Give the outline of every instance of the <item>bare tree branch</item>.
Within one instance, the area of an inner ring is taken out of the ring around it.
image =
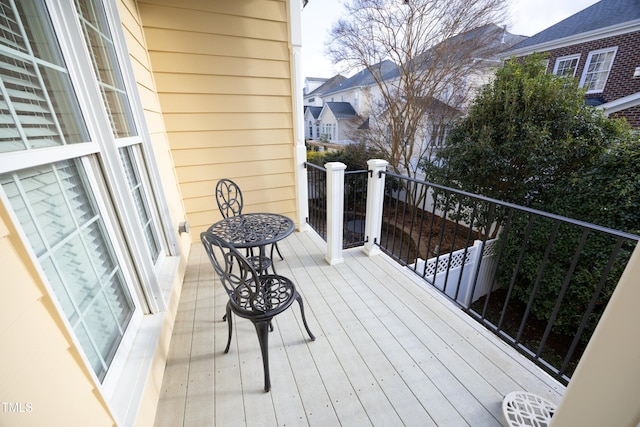
[[[365,142],[382,153],[395,171],[413,176],[417,175],[420,158],[431,155],[434,149],[441,145],[446,132],[446,124],[462,113],[470,98],[469,85],[492,64],[486,61],[501,47],[499,42],[503,29],[494,24],[504,22],[506,0],[350,0],[345,6],[344,17],[335,24],[331,32],[331,39],[327,45],[329,55],[335,64],[342,64],[351,69],[368,70],[376,84],[366,90],[368,111],[361,111],[361,115],[370,117],[368,129],[359,129],[354,137]],[[391,61],[394,65],[389,73],[389,63],[384,61]]]

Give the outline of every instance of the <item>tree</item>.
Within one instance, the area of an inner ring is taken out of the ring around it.
[[[475,193],[635,234],[640,230],[640,135],[632,133],[626,122],[610,118],[584,102],[584,93],[573,78],[547,74],[542,55],[533,55],[523,59],[511,59],[496,74],[495,80],[484,88],[471,107],[467,116],[456,123],[449,134],[446,147],[437,154],[435,163],[423,162],[428,180]],[[506,288],[513,282],[512,297],[520,300],[539,319],[549,319],[559,295],[565,295],[554,322],[553,331],[571,337],[575,335],[584,319],[586,327],[584,337],[590,337],[613,291],[634,247],[632,239],[622,244],[618,252],[613,252],[619,240],[604,234],[586,232],[581,228],[542,218],[531,219],[527,212],[515,212],[509,222],[509,232],[501,235],[505,243],[497,273],[497,283]],[[569,271],[573,273],[565,291],[561,291]],[[609,267],[609,256],[613,253],[618,255]],[[500,216],[492,218],[500,225]],[[593,303],[593,312],[587,309]],[[607,280],[600,285],[601,277]]]
[[[477,59],[491,57],[496,46],[487,46],[487,40],[500,40],[503,30],[490,23],[501,22],[504,11],[505,0],[352,0],[345,5],[346,11],[332,30],[328,50],[334,62],[343,64],[350,69],[366,69],[375,81],[366,96],[370,117],[368,129],[361,129],[354,138],[364,141],[381,152],[394,171],[414,177],[418,171],[418,159],[429,154],[429,150],[440,145],[444,132],[444,125],[459,113],[469,95],[467,84],[487,64]]]
[[[536,200],[540,206],[550,201],[550,189],[569,176],[583,173],[591,168],[600,155],[626,132],[620,122],[606,117],[600,111],[584,103],[584,92],[577,87],[577,81],[571,78],[547,74],[542,55],[533,55],[521,60],[512,59],[499,69],[493,82],[485,86],[470,108],[468,115],[455,123],[448,136],[446,146],[436,154],[436,163],[422,162],[430,180],[471,192],[527,206]]]

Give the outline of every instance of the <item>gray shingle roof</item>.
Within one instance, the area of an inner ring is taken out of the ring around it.
[[[311,96],[320,95],[320,96],[333,89],[345,80],[347,78],[339,74],[327,80],[320,86],[314,90],[309,93],[305,95],[306,97]]]
[[[322,107],[316,106],[305,106],[305,109],[310,111],[314,119],[318,119],[319,116],[322,110]]]
[[[333,114],[338,120],[343,119],[348,119],[356,116],[357,115],[350,103],[346,102],[328,102],[324,105],[331,110]]]
[[[500,53],[509,49],[526,38],[523,36],[511,34],[504,29],[495,24],[488,24],[463,33],[462,33],[445,40],[435,47],[426,51],[415,59],[417,68],[424,69],[428,67],[433,67],[434,61],[441,61],[443,53],[448,56],[454,59],[459,58],[465,61],[465,59],[480,58],[487,60],[492,59],[496,59]],[[400,76],[397,67],[394,71],[386,76],[388,78],[394,78]],[[433,53],[439,50],[439,53]]]
[[[525,40],[514,47],[514,50],[520,49],[596,30],[621,24],[640,19],[640,0],[601,0],[601,1],[565,19]]]
[[[323,96],[325,96],[345,90],[351,89],[352,88],[368,86],[375,84],[375,80],[369,69],[364,69],[342,82],[333,89],[324,93]],[[385,76],[396,70],[396,66],[391,60],[386,60],[372,66],[376,73]]]

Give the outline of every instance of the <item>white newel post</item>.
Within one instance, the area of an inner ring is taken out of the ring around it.
[[[347,166],[340,162],[331,162],[324,165],[327,171],[327,252],[325,256],[326,261],[331,265],[343,262],[342,252],[343,248],[343,237],[344,199],[344,172]]]
[[[380,239],[382,223],[382,214],[384,197],[385,175],[379,172],[385,171],[388,165],[388,161],[377,159],[372,159],[367,162],[370,175],[368,180],[366,213],[365,226],[365,236],[367,241],[364,245],[363,250],[367,255],[372,256],[381,252],[376,243],[379,243]]]

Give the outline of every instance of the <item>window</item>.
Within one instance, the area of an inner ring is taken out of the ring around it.
[[[114,389],[134,338],[138,334],[143,311],[153,311],[146,305],[162,304],[161,298],[147,298],[159,289],[158,267],[166,256],[170,237],[162,231],[160,209],[165,212],[161,196],[153,191],[154,164],[145,157],[148,142],[140,132],[143,114],[128,93],[126,74],[118,57],[126,57],[121,43],[108,28],[115,6],[111,1],[83,0],[67,1],[77,7],[77,15],[68,18],[78,19],[81,30],[50,18],[48,7],[56,10],[51,16],[63,17],[70,10],[59,2],[40,0],[0,0],[0,129],[0,200],[6,203],[34,258],[54,300],[86,361],[106,390]],[[76,40],[84,40],[86,51],[81,50]],[[73,47],[80,52],[67,51]]]
[[[81,25],[86,45],[89,52],[111,127],[115,137],[128,137],[136,134],[135,127],[121,72],[117,67],[117,62],[114,44],[108,26],[105,13],[102,4],[93,0],[75,0],[79,20]]]
[[[3,30],[0,34],[0,113],[2,120],[0,126],[0,153],[68,145],[87,141],[88,135],[85,124],[79,117],[79,106],[58,45],[50,42],[56,38],[49,20],[38,19],[46,11],[42,2],[17,2],[16,6],[25,20],[16,16],[10,0],[1,0],[0,20]],[[65,111],[55,111],[56,104],[66,106]],[[36,43],[30,37],[36,36],[46,43]]]
[[[590,52],[586,64],[580,83],[580,87],[585,87],[587,93],[603,92],[607,79],[613,63],[617,48],[606,49]]]
[[[116,258],[101,214],[97,208],[81,160],[66,160],[47,165],[24,169],[1,177],[1,184],[28,237],[30,243],[64,313],[97,377],[103,380],[135,310],[130,293],[126,285],[122,269]]]
[[[569,56],[561,57],[556,60],[555,66],[553,72],[554,75],[574,77],[576,72],[580,56],[579,54]]]
[[[77,12],[98,84],[114,138],[118,139],[138,136],[123,78],[118,65],[116,50],[109,28],[102,2],[91,0],[75,0]],[[152,210],[149,194],[150,192],[145,184],[149,179],[143,179],[142,174],[146,171],[146,167],[141,167],[142,155],[134,156],[133,148],[120,147],[120,156],[139,221],[142,228],[149,253],[155,264],[160,256],[159,230],[157,223],[158,213]],[[131,141],[139,145],[142,141],[138,138]]]

